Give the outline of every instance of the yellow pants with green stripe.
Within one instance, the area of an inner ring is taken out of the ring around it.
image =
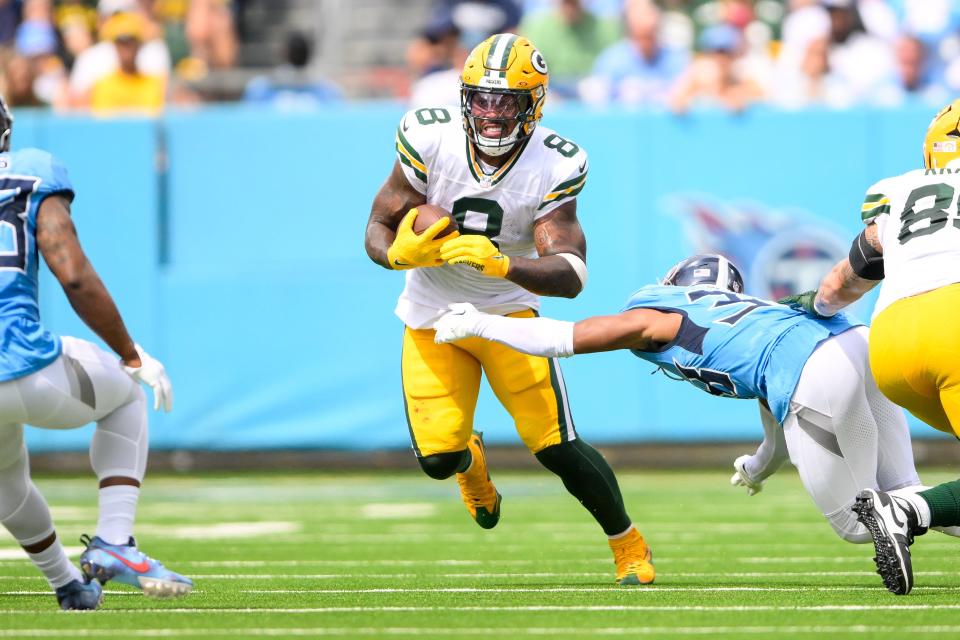
[[[888,398],[931,426],[960,437],[960,331],[954,325],[955,319],[960,318],[960,284],[955,284],[897,301],[882,311],[873,321],[870,334],[870,364],[879,388]]]
[[[473,421],[480,385],[481,373],[485,373],[494,393],[513,419],[517,430],[525,445],[534,453],[550,446],[576,438],[559,364],[556,360],[522,354],[503,345],[477,338],[470,338],[451,344],[435,344],[433,329],[408,329],[403,333],[402,376],[406,415],[415,451],[420,456],[464,450],[474,427]],[[508,314],[512,317],[534,317],[532,310]]]

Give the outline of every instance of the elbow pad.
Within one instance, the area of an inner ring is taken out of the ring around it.
[[[874,281],[881,280],[885,278],[883,255],[879,252],[866,240],[865,230],[856,237],[851,246],[848,258],[854,273],[861,278]]]

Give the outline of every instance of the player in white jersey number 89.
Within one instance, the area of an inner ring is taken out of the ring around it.
[[[796,296],[796,302],[813,315],[830,316],[882,282],[870,332],[870,364],[879,389],[890,399],[935,428],[960,438],[960,334],[949,321],[960,315],[960,99],[939,111],[927,130],[923,146],[924,168],[881,180],[869,188],[860,214],[866,227],[854,241],[848,258],[841,260],[825,277],[817,290]],[[908,592],[913,584],[909,545],[930,527],[952,527],[960,525],[960,479],[905,497],[864,489],[855,508],[874,536],[877,566],[889,590],[900,595]]]
[[[438,106],[411,111],[402,118],[396,137],[397,160],[390,175],[375,197],[366,230],[366,250],[371,259],[385,268],[406,270],[406,284],[395,311],[405,325],[402,360],[402,376],[406,416],[415,453],[425,474],[440,480],[456,475],[467,510],[480,526],[491,529],[499,520],[501,499],[488,474],[481,435],[473,432],[473,417],[482,372],[513,419],[521,439],[542,464],[561,478],[566,488],[590,511],[607,535],[614,557],[618,585],[645,584],[655,579],[648,546],[627,515],[614,473],[601,455],[581,439],[574,428],[560,367],[555,358],[534,357],[479,340],[436,345],[432,326],[451,302],[468,301],[487,312],[518,317],[536,316],[539,295],[574,297],[582,290],[587,276],[585,239],[577,218],[576,199],[587,179],[587,155],[578,145],[539,125],[548,83],[546,62],[529,40],[507,33],[492,36],[474,49],[462,69],[459,119],[456,107]],[[459,225],[459,235],[435,239],[446,222],[440,221],[419,235],[412,232],[409,217],[425,202],[450,210]]]

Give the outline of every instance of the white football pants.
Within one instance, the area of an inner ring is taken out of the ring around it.
[[[45,502],[30,479],[28,458],[23,436],[23,424],[48,429],[71,429],[96,421],[97,425],[90,447],[90,460],[98,479],[119,476],[142,480],[146,466],[148,446],[146,397],[139,385],[122,368],[117,358],[89,342],[71,337],[62,337],[63,351],[59,358],[43,369],[18,379],[0,382],[0,521],[23,546],[33,544],[53,534],[53,525]]]
[[[789,456],[809,494],[839,536],[851,542],[864,543],[873,540],[866,528],[858,522],[851,508],[858,492],[866,487],[886,491],[921,484],[914,465],[910,436],[904,413],[878,390],[869,366],[868,345],[869,329],[860,326],[822,342],[807,361],[793,396],[790,411],[783,423],[783,431]]]

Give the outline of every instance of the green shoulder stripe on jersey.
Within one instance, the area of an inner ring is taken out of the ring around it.
[[[890,210],[889,198],[883,194],[868,194],[865,199],[861,209],[861,217],[864,222],[868,221],[882,214],[889,214]]]
[[[414,160],[418,161],[421,165],[425,164],[422,158],[413,146],[406,138],[403,134],[402,127],[398,127],[397,134],[398,141]]]
[[[871,220],[883,214],[890,214],[890,207],[888,204],[886,205],[879,206],[869,210],[864,210],[861,214],[862,221],[866,222]]]
[[[587,174],[586,172],[570,180],[561,183],[552,189],[551,193],[560,192],[575,186],[582,182],[586,179]]]
[[[425,183],[427,182],[427,175],[421,171],[415,166],[411,163],[409,159],[401,153],[398,153],[398,158],[401,163],[409,167],[413,170],[415,177]]]
[[[416,177],[423,182],[427,183],[427,169],[421,157],[403,135],[401,129],[397,128],[396,147],[399,161],[412,169]]]
[[[568,198],[572,198],[578,195],[585,186],[587,174],[585,173],[580,176],[560,184],[552,191],[545,196],[538,208],[540,210],[551,204]]]

